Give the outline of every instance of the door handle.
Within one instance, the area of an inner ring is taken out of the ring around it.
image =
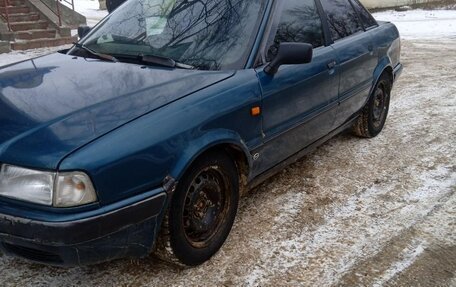
[[[332,61],[327,64],[328,69],[331,70],[332,70],[336,67],[337,63],[335,60],[333,61]]]

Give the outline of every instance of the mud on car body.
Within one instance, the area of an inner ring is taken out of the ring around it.
[[[248,1],[234,0],[188,1],[174,0],[129,0],[93,28],[80,29],[82,40],[71,49],[0,68],[0,249],[7,254],[50,265],[70,266],[92,264],[125,257],[144,257],[153,252],[163,258],[185,265],[197,265],[207,260],[218,251],[226,239],[234,222],[240,194],[254,186],[338,133],[349,128],[360,137],[375,137],[383,128],[388,112],[391,89],[401,71],[399,34],[393,23],[377,23],[358,0],[291,0],[287,1],[255,0]]]

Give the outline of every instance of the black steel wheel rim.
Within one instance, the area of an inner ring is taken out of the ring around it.
[[[197,248],[202,248],[206,247],[210,244],[211,240],[218,232],[226,220],[230,204],[229,202],[230,194],[228,181],[221,171],[216,167],[211,167],[202,171],[195,176],[188,189],[185,199],[183,214],[183,224],[185,236],[190,244]]]
[[[388,96],[384,89],[383,85],[380,85],[376,90],[374,95],[373,112],[372,114],[373,118],[373,124],[375,128],[379,128],[383,123],[386,117],[386,115],[388,107]]]

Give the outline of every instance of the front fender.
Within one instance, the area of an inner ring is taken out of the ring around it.
[[[261,117],[251,117],[251,107],[259,105],[261,95],[256,75],[253,70],[239,71],[232,77],[154,111],[135,120],[103,136],[81,148],[65,158],[59,165],[59,171],[80,170],[86,172],[91,178],[99,196],[100,204],[105,205],[139,194],[162,185],[170,185],[169,179],[179,180],[184,172],[197,156],[210,148],[220,144],[234,145],[242,150],[251,165],[249,150],[261,141]]]
[[[235,146],[243,152],[248,162],[249,170],[251,170],[252,164],[252,157],[245,143],[242,139],[239,134],[233,131],[225,129],[219,129],[215,130],[212,130],[193,140],[188,145],[188,147],[181,152],[177,161],[173,168],[171,169],[170,176],[179,181],[185,172],[198,157],[208,150],[217,146],[226,145],[230,145]]]

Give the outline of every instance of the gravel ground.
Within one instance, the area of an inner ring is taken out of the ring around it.
[[[349,133],[342,134],[254,190],[241,203],[237,221],[227,242],[222,249],[211,261],[192,269],[179,269],[151,258],[137,261],[121,260],[96,266],[68,269],[45,267],[0,255],[1,286],[255,286],[456,286],[456,96],[456,40],[429,41],[407,40],[403,43],[404,73],[394,88],[390,115],[384,132],[375,139],[369,140],[352,137]]]
[[[378,19],[395,21],[404,37],[403,50],[404,73],[394,88],[390,116],[384,132],[377,138],[370,140],[354,138],[348,133],[340,135],[253,191],[242,201],[235,226],[225,246],[210,262],[194,269],[178,269],[152,258],[137,261],[121,260],[96,266],[69,269],[49,268],[0,255],[0,286],[256,286],[456,286],[456,130],[456,36],[454,11],[433,11],[415,10],[407,12],[385,11],[375,15]],[[0,65],[52,52],[58,48],[25,51],[0,55]],[[86,1],[79,7],[94,17],[93,22],[97,22],[102,15]]]

